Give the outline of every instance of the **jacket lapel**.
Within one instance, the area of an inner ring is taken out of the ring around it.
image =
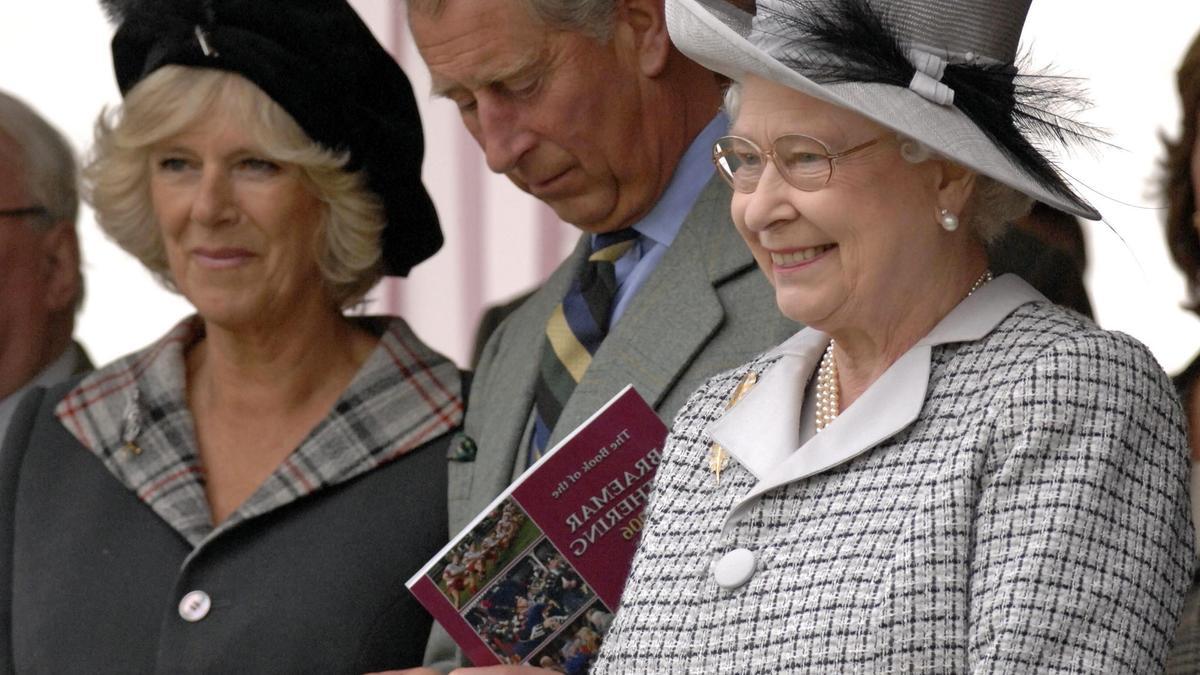
[[[491,365],[485,376],[487,380],[476,382],[476,391],[487,397],[471,408],[484,416],[468,415],[466,433],[481,447],[474,460],[462,466],[473,475],[492,482],[492,492],[497,493],[507,486],[510,477],[523,470],[525,451],[528,445],[525,434],[530,418],[547,317],[562,299],[590,250],[589,237],[583,235],[568,259],[547,280],[540,289],[502,323],[492,339],[500,339],[501,350],[488,360]],[[517,452],[506,452],[505,448],[517,448]]]
[[[726,316],[715,287],[724,280],[754,264],[753,258],[728,219],[729,192],[716,176],[705,187],[666,254],[602,344],[582,383],[576,388],[550,440],[551,445],[567,435],[630,382],[651,406],[657,408],[678,378],[721,325]]]
[[[707,428],[711,437],[759,479],[754,488],[737,502],[726,517],[726,525],[740,518],[765,491],[826,471],[863,453],[915,422],[923,407],[930,377],[932,349],[938,344],[979,340],[1021,304],[1046,299],[1016,275],[1006,275],[991,282],[959,304],[931,332],[897,360],[882,376],[820,433],[798,448],[799,418],[806,384],[828,343],[828,336],[808,327],[765,357],[779,356],[744,400]]]

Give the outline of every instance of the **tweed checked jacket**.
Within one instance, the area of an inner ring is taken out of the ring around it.
[[[459,376],[456,366],[421,343],[401,320],[363,320],[381,339],[328,415],[233,514],[218,525],[212,525],[186,392],[184,353],[200,336],[203,323],[192,317],[146,349],[116,361],[79,382],[33,393],[22,404],[0,456],[0,672],[179,673],[193,672],[352,673],[418,665],[432,620],[405,589],[404,582],[446,542],[444,452],[463,415]],[[200,591],[211,604],[202,611],[185,611],[186,600]]]
[[[940,672],[1037,672],[1144,673],[1161,671],[1192,568],[1186,444],[1180,408],[1169,381],[1148,351],[1130,337],[1105,331],[1051,304],[1017,277],[1005,275],[966,299],[823,431],[798,448],[800,398],[829,338],[809,328],[746,366],[710,379],[681,410],[665,448],[646,527],[620,607],[593,673]],[[725,590],[714,581],[714,566],[735,547],[754,553],[754,575],[741,587]],[[734,457],[717,485],[705,459],[715,438]],[[761,375],[756,387],[726,414],[736,384],[750,369]]]

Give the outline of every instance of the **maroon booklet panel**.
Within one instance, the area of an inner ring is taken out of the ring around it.
[[[544,456],[408,582],[408,587],[455,640],[475,665],[526,663],[569,673],[586,673],[617,606],[642,526],[642,514],[668,429],[632,387],[628,386]]]

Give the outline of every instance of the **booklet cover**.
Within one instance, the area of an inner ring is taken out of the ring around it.
[[[527,663],[572,674],[586,672],[609,625],[623,587],[642,526],[642,514],[668,429],[630,384],[530,468],[406,584],[476,666]]]

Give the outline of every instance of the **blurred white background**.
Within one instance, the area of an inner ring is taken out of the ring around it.
[[[1034,0],[1023,40],[1037,66],[1054,65],[1054,71],[1086,78],[1095,106],[1085,119],[1110,131],[1115,148],[1068,158],[1063,167],[1079,182],[1082,193],[1105,215],[1106,223],[1085,223],[1090,259],[1088,286],[1100,325],[1130,334],[1147,343],[1168,371],[1180,370],[1200,347],[1200,320],[1179,308],[1184,296],[1184,282],[1171,263],[1162,240],[1160,199],[1151,188],[1161,154],[1160,132],[1178,129],[1178,103],[1174,89],[1174,70],[1189,40],[1200,28],[1200,2],[1147,0],[1134,4],[1103,0]],[[463,365],[468,361],[476,318],[484,305],[506,299],[537,283],[570,248],[576,235],[545,208],[486,170],[480,152],[462,130],[453,105],[428,97],[428,77],[412,45],[399,0],[351,0],[382,42],[393,50],[412,80],[422,109],[427,141],[424,176],[442,218],[447,244],[438,255],[415,270],[409,279],[386,283],[372,294],[373,311],[396,311],[407,317],[422,337]],[[61,128],[82,152],[89,146],[92,126],[101,107],[119,101],[107,48],[112,29],[94,0],[0,1],[0,87],[26,100]],[[80,223],[89,295],[76,331],[99,364],[146,344],[191,310],[184,301],[160,288],[138,263],[105,239],[85,208]]]

